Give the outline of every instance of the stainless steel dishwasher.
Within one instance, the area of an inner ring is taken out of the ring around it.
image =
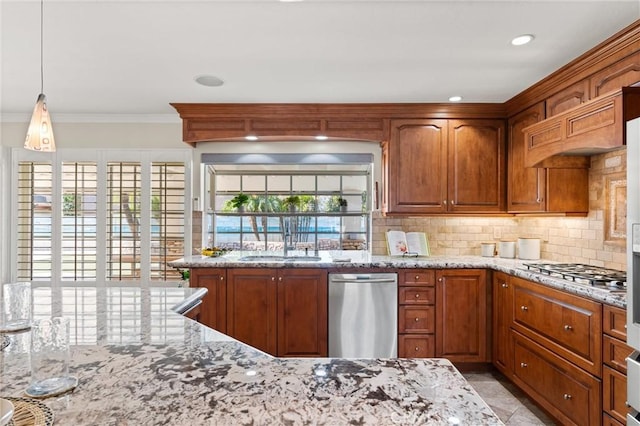
[[[328,329],[329,346],[328,351],[330,357],[357,358],[380,358],[397,357],[397,273],[365,273],[363,274],[329,274]]]

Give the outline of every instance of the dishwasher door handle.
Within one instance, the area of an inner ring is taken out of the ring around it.
[[[331,277],[330,282],[351,283],[394,283],[397,281],[394,279],[341,279]]]

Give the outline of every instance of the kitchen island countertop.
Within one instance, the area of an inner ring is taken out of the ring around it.
[[[60,311],[72,319],[72,357],[70,371],[79,378],[79,387],[69,394],[43,400],[54,412],[57,425],[145,425],[168,424],[176,425],[301,424],[503,424],[449,361],[442,359],[387,359],[275,358],[179,315],[172,310],[202,290],[196,289],[163,289],[64,287],[34,289],[36,319]],[[28,352],[30,332],[9,334],[10,345],[1,353],[0,396],[21,396],[29,381]],[[46,304],[46,300],[57,301],[56,305]]]

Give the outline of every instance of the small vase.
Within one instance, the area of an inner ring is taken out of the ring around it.
[[[245,211],[245,206],[239,206],[237,209],[238,212],[240,213],[244,213]]]
[[[346,213],[347,211],[347,206],[340,206],[340,210],[342,213]]]

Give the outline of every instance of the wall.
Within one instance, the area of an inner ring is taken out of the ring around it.
[[[584,263],[626,271],[625,239],[605,240],[606,207],[607,184],[612,177],[621,178],[626,170],[626,147],[618,150],[592,157],[589,178],[589,194],[590,210],[588,216],[583,218],[522,216],[493,218],[485,217],[383,217],[379,214],[374,215],[372,246],[373,254],[387,255],[385,232],[391,229],[410,231],[421,231],[427,233],[432,255],[480,255],[480,242],[504,240],[515,240],[519,237],[532,237],[541,238],[541,258],[555,261]],[[618,228],[624,229],[626,225],[620,222]],[[619,206],[624,204],[624,200],[618,200]],[[618,217],[618,221],[624,221],[624,217]],[[621,216],[625,215],[623,206]]]

